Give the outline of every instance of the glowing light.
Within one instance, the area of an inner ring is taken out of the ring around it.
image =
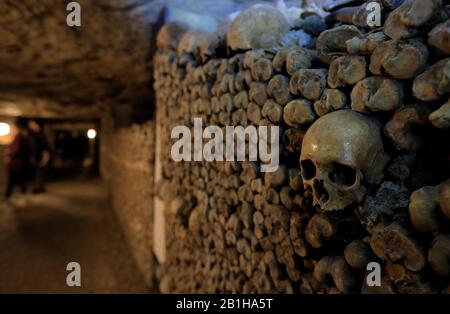
[[[97,135],[97,134],[96,130],[92,129],[89,129],[87,132],[87,137],[90,139],[95,139]]]
[[[7,123],[0,123],[0,136],[6,136],[10,134],[11,130],[11,128],[9,124]]]

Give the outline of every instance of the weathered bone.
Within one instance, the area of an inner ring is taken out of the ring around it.
[[[366,77],[366,67],[367,67],[365,58],[361,56],[344,56],[334,59],[330,65],[327,79],[328,85],[332,88],[343,87],[347,85],[354,85],[359,81]]]
[[[441,60],[429,68],[424,72],[418,76],[416,78],[413,83],[413,95],[417,98],[424,101],[429,101],[436,100],[450,92],[450,58]]]
[[[420,40],[414,40],[402,41],[390,40],[380,44],[373,52],[371,56],[371,60],[369,70],[376,75],[381,75],[385,74],[393,77],[397,79],[408,79],[413,78],[424,69],[428,56],[428,51],[425,45]]]
[[[292,127],[297,127],[313,122],[315,119],[315,115],[312,109],[312,104],[308,100],[302,99],[291,100],[284,108],[283,111],[283,118],[286,124]]]
[[[343,25],[334,28],[330,30],[325,31],[321,33],[317,40],[316,48],[319,59],[323,62],[329,64],[336,58],[346,52],[346,41],[355,37],[359,38],[363,38],[362,34],[355,26]]]
[[[394,39],[402,39],[411,38],[424,31],[434,24],[438,21],[443,11],[442,4],[442,0],[415,0],[411,1],[406,1],[400,6],[390,13],[384,24],[383,30],[385,34]]]
[[[273,7],[268,5],[254,5],[240,13],[231,24],[227,34],[227,45],[233,50],[243,50],[264,48],[274,47],[283,34],[289,30],[289,25],[282,13]]]
[[[380,77],[368,77],[357,83],[354,87],[351,93],[351,106],[353,110],[364,112],[370,111],[374,112],[381,111],[389,111],[394,110],[402,105],[403,101],[403,87],[398,81]]]
[[[390,121],[385,125],[384,129],[385,133],[397,150],[404,151],[416,151],[421,146],[422,142],[421,138],[417,135],[414,132],[410,127],[414,125],[427,125],[429,122],[427,118],[431,110],[423,105],[408,105],[396,111]]]
[[[398,262],[403,264],[408,269],[414,271],[418,271],[424,268],[426,264],[426,256],[423,248],[415,238],[410,231],[397,222],[395,222],[384,228],[381,228],[372,235],[370,245],[374,253],[383,260],[388,260],[395,263]]]
[[[442,105],[439,109],[431,113],[428,117],[429,121],[437,128],[442,129],[446,129],[450,128],[450,98],[446,103]]]
[[[347,99],[345,94],[341,91],[337,89],[330,89],[326,88],[322,94],[319,100],[315,100],[314,107],[315,112],[318,116],[322,116],[333,111],[345,108],[347,104]]]
[[[442,23],[435,26],[428,34],[428,44],[436,49],[437,52],[442,54],[449,55],[450,53],[450,20],[446,20],[446,21]]]
[[[292,98],[292,96],[289,91],[289,80],[290,79],[285,76],[278,74],[280,75],[275,75],[269,82],[267,88],[267,90],[268,96],[273,97],[278,104],[283,105],[287,104]]]

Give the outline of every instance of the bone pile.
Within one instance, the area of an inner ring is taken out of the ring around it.
[[[154,58],[154,86],[157,96],[157,117],[160,133],[163,180],[158,183],[158,195],[166,202],[167,261],[157,269],[161,292],[281,293],[450,293],[450,261],[450,39],[449,2],[437,0],[379,0],[382,10],[381,26],[368,27],[364,1],[337,1],[337,5],[326,8],[329,12],[325,19],[308,12],[290,22],[280,11],[267,5],[251,6],[232,21],[225,21],[213,32],[190,29],[179,23],[167,23],[157,35],[158,50]],[[280,125],[280,168],[274,173],[262,173],[258,162],[174,162],[171,158],[171,129],[177,125],[193,126],[193,117],[201,117],[205,126],[214,126]],[[366,282],[367,266],[371,261],[381,264],[381,286],[369,287]]]

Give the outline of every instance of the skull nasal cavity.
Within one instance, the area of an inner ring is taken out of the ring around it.
[[[316,168],[314,164],[311,160],[307,159],[301,161],[301,172],[303,179],[308,180],[309,180],[315,177],[316,175]]]
[[[347,186],[351,186],[355,183],[356,179],[356,170],[348,166],[338,163],[333,163],[333,169],[329,174],[329,179],[333,182],[339,185]]]
[[[322,180],[314,180],[313,187],[315,195],[315,196],[320,203],[322,204],[328,201],[330,197],[328,192],[325,188]]]

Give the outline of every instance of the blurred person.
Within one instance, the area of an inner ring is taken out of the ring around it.
[[[20,118],[15,123],[16,130],[14,138],[10,145],[7,147],[5,157],[6,168],[8,173],[8,181],[5,196],[6,200],[9,200],[16,185],[20,186],[22,194],[26,194],[27,190],[27,183],[30,177],[31,169],[30,162],[31,152],[30,148],[29,131],[27,127],[27,121]]]
[[[45,136],[42,131],[41,125],[34,120],[29,120],[28,127],[30,131],[31,157],[31,164],[34,171],[33,194],[43,193],[46,191],[45,184],[46,182],[45,177],[46,169],[50,159],[50,154],[48,142]]]

